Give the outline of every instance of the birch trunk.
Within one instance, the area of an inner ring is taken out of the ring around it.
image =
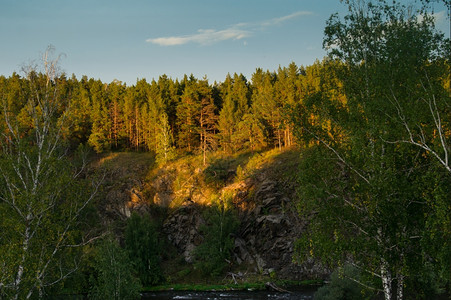
[[[384,297],[385,300],[392,300],[392,276],[390,271],[388,268],[388,263],[383,259],[381,259],[381,277],[383,285]]]

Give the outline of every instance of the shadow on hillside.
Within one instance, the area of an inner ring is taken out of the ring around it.
[[[151,153],[118,152],[113,152],[115,153],[110,153],[99,159],[98,165],[105,168],[108,171],[119,172],[122,176],[133,177],[144,177],[148,171],[156,167],[155,155]]]
[[[288,177],[292,180],[296,175],[297,164],[299,163],[299,150],[286,150],[280,151],[276,149],[258,152],[247,152],[232,156],[222,157],[214,159],[210,164],[203,172],[205,183],[211,187],[219,189],[235,181],[242,180],[246,178],[253,177],[257,174],[263,171],[273,173],[273,177]]]
[[[232,182],[237,175],[237,169],[242,166],[246,165],[250,158],[257,154],[250,152],[246,152],[233,156],[226,156],[217,158],[212,161],[209,165],[203,172],[204,179],[207,184],[208,185],[215,188],[221,188],[228,184]]]

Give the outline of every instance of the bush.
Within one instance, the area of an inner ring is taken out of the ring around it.
[[[213,162],[204,170],[204,174],[205,182],[211,187],[218,188],[218,189],[224,186],[234,178],[236,174],[236,168],[235,163],[236,165],[235,159],[231,157],[223,158],[217,159]]]
[[[369,294],[365,296],[365,292],[361,285],[347,278],[355,278],[359,276],[359,275],[356,269],[350,266],[345,266],[344,268],[335,270],[331,276],[331,282],[324,286],[318,289],[314,296],[314,300],[358,300],[368,298]]]

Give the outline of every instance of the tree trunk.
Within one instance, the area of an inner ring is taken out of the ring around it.
[[[404,275],[400,274],[398,274],[397,277],[397,300],[402,300],[403,298],[403,293],[404,279]]]
[[[384,299],[387,300],[392,300],[392,276],[390,271],[388,267],[388,263],[382,257],[381,262],[381,275],[383,287],[384,295]]]

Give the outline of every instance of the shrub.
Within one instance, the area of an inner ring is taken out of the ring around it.
[[[348,278],[355,278],[359,276],[358,271],[354,268],[350,266],[345,266],[344,268],[335,270],[332,274],[330,283],[318,289],[314,296],[314,300],[358,300],[367,298],[364,293],[362,286]]]
[[[205,182],[211,187],[220,188],[226,185],[230,180],[236,176],[235,168],[236,168],[235,164],[235,160],[231,157],[228,158],[221,158],[216,160],[209,165],[204,171]]]

